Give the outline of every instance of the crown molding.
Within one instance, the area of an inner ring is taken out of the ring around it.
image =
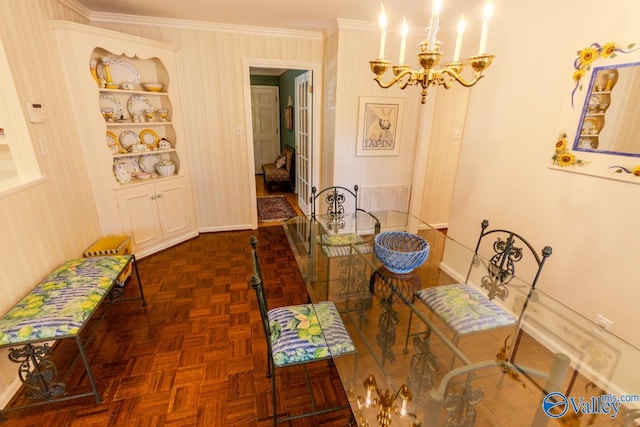
[[[243,34],[279,37],[300,38],[322,40],[323,36],[321,32],[313,31],[292,30],[288,29],[230,24],[217,23],[201,21],[175,19],[133,15],[98,12],[90,12],[90,18],[91,22],[96,22],[153,26],[176,28],[181,29]]]
[[[77,13],[88,20],[90,20],[92,13],[90,9],[79,3],[75,0],[58,0],[58,3],[67,8]]]
[[[368,21],[354,20],[350,19],[338,18],[337,23],[338,29],[350,29],[370,31],[372,30],[377,31],[379,30],[377,23],[372,22]]]

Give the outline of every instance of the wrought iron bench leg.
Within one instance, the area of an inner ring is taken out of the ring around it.
[[[146,302],[139,273],[137,262],[135,255],[132,255],[132,259],[133,265],[135,272],[140,294],[140,298],[142,301],[142,306],[147,306],[147,302]]]
[[[79,352],[85,366],[85,369],[92,387],[93,393],[96,399],[97,404],[102,404],[102,399],[98,392],[96,384],[92,372],[81,341],[79,337],[76,337],[76,342],[78,346]]]

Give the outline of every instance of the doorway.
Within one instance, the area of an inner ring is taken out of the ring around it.
[[[307,84],[309,91],[307,108],[304,112],[307,118],[304,127],[307,133],[303,152],[304,156],[303,168],[302,172],[297,168],[300,162],[299,149],[296,132],[297,128],[295,122],[299,120],[298,110],[296,108],[298,101],[295,95],[295,75],[291,79],[291,95],[280,96],[278,114],[282,116],[280,122],[281,139],[280,152],[285,145],[295,149],[293,172],[295,193],[288,193],[294,196],[290,203],[298,213],[309,213],[299,208],[298,198],[301,188],[298,183],[302,182],[305,186],[305,194],[310,194],[311,187],[315,182],[319,182],[318,172],[319,148],[314,142],[320,140],[319,133],[319,126],[312,125],[320,122],[321,106],[318,99],[312,96],[312,88],[319,91],[318,84],[313,88],[314,81],[313,77],[317,76],[320,69],[321,64],[290,61],[256,60],[244,59],[245,93],[247,115],[250,119],[247,125],[247,141],[250,154],[253,190],[251,195],[255,207],[257,198],[268,190],[263,189],[262,175],[256,177],[255,173],[261,173],[261,166],[258,172],[257,165],[260,161],[256,159],[261,155],[254,147],[253,129],[251,125],[251,85],[256,82],[254,76],[259,75],[277,77],[285,73],[301,75],[306,73],[309,77]],[[293,107],[294,124],[289,135],[290,139],[286,140],[284,133],[284,109],[290,106]],[[258,226],[257,209],[254,209],[254,228]],[[304,173],[304,179],[300,180],[300,173]],[[268,195],[277,195],[272,192]]]

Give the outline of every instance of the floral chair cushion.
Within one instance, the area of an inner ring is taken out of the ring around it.
[[[0,346],[63,338],[77,335],[86,321],[93,313],[132,259],[131,254],[122,256],[105,256],[72,260],[65,263],[47,277],[0,319]]]
[[[350,245],[354,244],[358,245],[358,251],[361,253],[372,253],[372,246],[364,241],[361,236],[355,233],[349,233],[347,234],[324,234],[320,236],[320,240],[322,247],[322,251],[326,257],[334,257],[347,256],[353,253]]]
[[[459,336],[490,329],[515,324],[516,320],[511,314],[490,300],[486,296],[469,285],[456,284],[426,288],[416,292],[416,296],[422,301],[448,325]]]
[[[276,308],[269,311],[268,316],[271,332],[271,340],[274,364],[278,367],[334,357],[355,351],[355,348],[335,306],[332,302],[324,302],[316,304],[308,304]]]

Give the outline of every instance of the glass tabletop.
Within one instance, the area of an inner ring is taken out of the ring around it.
[[[455,338],[442,321],[415,298],[415,292],[425,288],[466,282],[479,285],[489,269],[491,254],[478,253],[410,214],[394,211],[378,211],[346,215],[338,219],[325,216],[292,218],[283,224],[312,302],[334,301],[357,350],[354,354],[338,357],[334,361],[358,425],[379,425],[380,417],[390,417],[395,425],[504,425],[513,426],[546,425],[552,417],[545,413],[541,401],[552,391],[584,399],[605,395],[640,395],[640,351],[617,338],[538,290],[532,294],[519,328],[511,326]],[[431,248],[424,264],[407,274],[394,274],[384,267],[372,250],[375,235],[387,231],[404,231],[425,238]],[[509,284],[510,293],[500,305],[516,314],[520,312],[530,288],[528,282],[515,275]],[[640,402],[628,402],[618,411],[638,409]],[[389,412],[382,414],[380,402],[386,399],[391,403],[384,406]],[[610,425],[611,419],[602,414],[603,425]]]

